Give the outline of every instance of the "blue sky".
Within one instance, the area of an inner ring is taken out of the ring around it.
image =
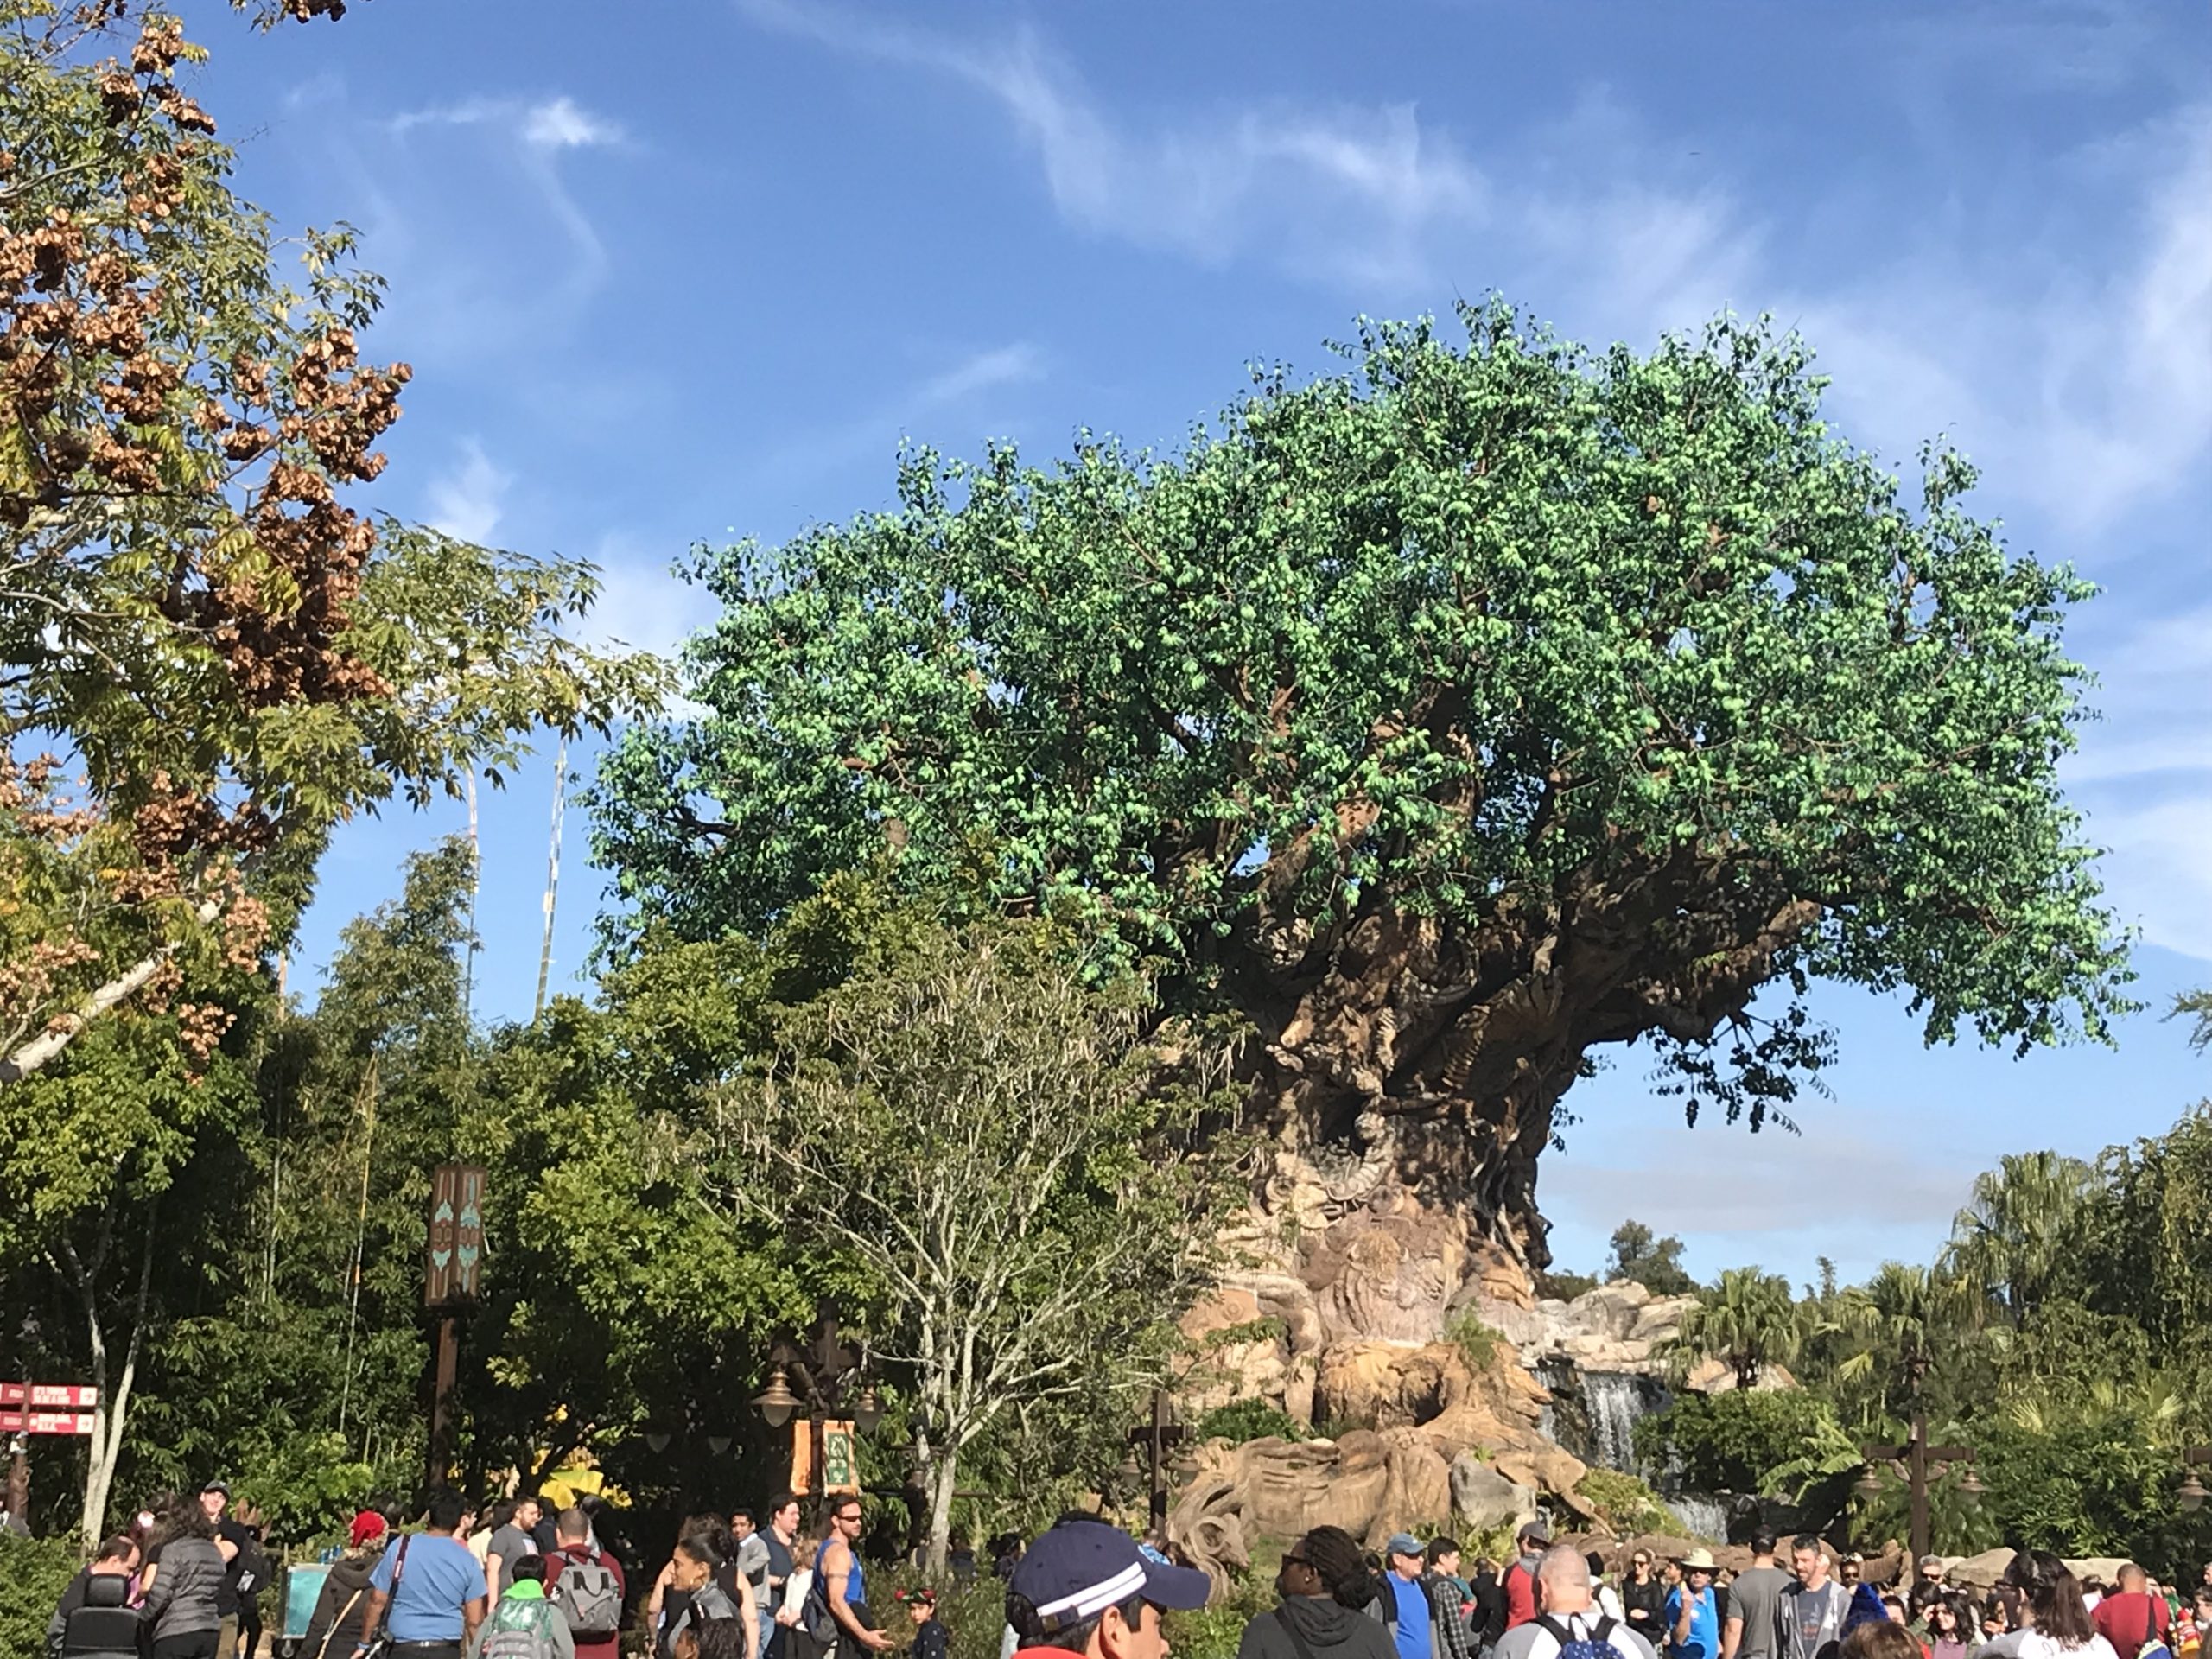
[[[1948,431],[1986,470],[1978,505],[2044,557],[2069,559],[2106,588],[2069,636],[2102,680],[2070,785],[2103,847],[2115,903],[2139,929],[2145,1000],[2212,980],[2212,22],[2202,3],[1754,3],[815,5],[795,0],[362,0],[340,24],[255,38],[211,10],[204,99],[241,150],[244,188],[288,226],[352,220],[392,292],[373,350],[416,367],[378,505],[502,545],[593,557],[607,569],[606,632],[666,649],[708,613],[666,570],[695,539],[767,538],[886,502],[902,435],[971,454],[995,435],[1049,455],[1080,425],[1164,442],[1236,394],[1250,359],[1319,367],[1355,315],[1409,315],[1498,289],[1581,339],[1645,343],[1728,306],[1799,327],[1836,378],[1830,408],[1855,440],[1905,464],[1924,436]],[[1974,1172],[2001,1151],[2048,1144],[2082,1153],[2162,1127],[2206,1089],[2207,1068],[2155,1014],[2129,1023],[2115,1052],[1926,1053],[1899,1002],[1832,992],[1816,1004],[1842,1034],[1833,1099],[1801,1103],[1802,1137],[1681,1125],[1631,1052],[1570,1099],[1580,1119],[1541,1183],[1561,1260],[1589,1268],[1623,1214],[1683,1234],[1696,1271],[1755,1259],[1802,1278],[1823,1252],[1852,1272],[1932,1249]],[[486,809],[480,1007],[526,1014],[534,979],[551,779],[550,753]],[[458,807],[353,826],[334,849],[293,982],[310,990],[346,918],[395,892],[403,852],[460,826]],[[600,888],[572,813],[555,982],[574,986]]]

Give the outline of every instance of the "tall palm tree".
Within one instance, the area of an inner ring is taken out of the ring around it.
[[[1948,1273],[1967,1281],[2002,1308],[2016,1327],[2043,1301],[2065,1258],[2069,1236],[2095,1179],[2088,1164],[2045,1150],[2004,1156],[1998,1168],[1976,1177],[1969,1205],[1957,1212],[1942,1263]]]
[[[1900,1390],[1904,1416],[1917,1409],[1928,1374],[1941,1354],[1961,1343],[1971,1341],[1980,1326],[1986,1301],[1973,1281],[1942,1268],[1886,1262],[1865,1286],[1849,1287],[1840,1296],[1839,1322],[1855,1350],[1835,1367],[1839,1382],[1870,1385],[1877,1401],[1886,1407],[1893,1387]]]
[[[1723,1358],[1733,1372],[1739,1389],[1754,1387],[1763,1369],[1796,1357],[1802,1329],[1787,1278],[1751,1267],[1727,1269],[1684,1315],[1675,1344],[1678,1354]]]

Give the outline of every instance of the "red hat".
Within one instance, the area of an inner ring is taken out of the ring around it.
[[[388,1525],[381,1514],[373,1510],[363,1510],[357,1513],[351,1524],[349,1535],[351,1547],[358,1548],[371,1541],[384,1537]]]

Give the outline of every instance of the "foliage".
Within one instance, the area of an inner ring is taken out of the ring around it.
[[[1697,1287],[1680,1262],[1685,1246],[1678,1236],[1655,1237],[1652,1229],[1630,1218],[1616,1229],[1610,1242],[1611,1252],[1603,1277],[1608,1281],[1630,1281],[1643,1285],[1657,1295],[1688,1294]]]
[[[925,1585],[938,1592],[938,1618],[946,1629],[949,1659],[998,1659],[1005,1622],[1005,1584],[990,1572],[988,1561],[981,1561],[976,1576],[964,1584],[952,1582],[948,1574],[927,1575],[903,1567],[887,1571],[887,1592],[871,1597],[899,1651],[910,1644],[906,1612],[892,1598],[897,1590]],[[880,1571],[872,1562],[868,1568],[872,1587]]]
[[[32,1539],[0,1532],[0,1655],[9,1659],[29,1659],[46,1654],[46,1627],[62,1593],[85,1559],[72,1539]]]
[[[1772,1472],[1789,1468],[1812,1448],[1847,1450],[1853,1467],[1859,1459],[1827,1403],[1806,1390],[1732,1390],[1713,1395],[1683,1392],[1665,1409],[1638,1421],[1635,1431],[1637,1455],[1649,1466],[1675,1469],[1683,1489],[1700,1491],[1769,1492],[1780,1487]]]
[[[2178,1356],[2196,1336],[2212,1326],[2212,1101],[2188,1110],[2165,1135],[2107,1149],[2098,1165],[2099,1179],[2082,1214],[2077,1270],[2083,1300],[2100,1312],[2126,1318],[2139,1325],[2161,1353]]]
[[[1958,1212],[1942,1265],[1948,1274],[1967,1280],[2018,1325],[2038,1308],[2063,1269],[2075,1220],[2094,1182],[2092,1170],[2082,1161],[2045,1151],[2002,1156],[1997,1169],[1977,1175],[1970,1205]]]
[[[1605,1469],[1591,1469],[1578,1484],[1574,1491],[1595,1508],[1599,1517],[1616,1536],[1626,1537],[1644,1532],[1689,1536],[1686,1524],[1640,1478]]]
[[[1166,1615],[1162,1623],[1173,1653],[1181,1659],[1236,1659],[1243,1630],[1252,1619],[1271,1611],[1278,1599],[1274,1591],[1273,1574],[1259,1572],[1256,1568],[1232,1580],[1229,1595],[1217,1598],[1205,1608],[1194,1612],[1176,1612]]]
[[[1443,1333],[1445,1340],[1459,1349],[1471,1370],[1478,1376],[1491,1370],[1497,1360],[1501,1344],[1505,1342],[1504,1335],[1483,1321],[1473,1310],[1468,1308],[1455,1315],[1447,1322]]]
[[[1249,1398],[1235,1401],[1207,1411],[1200,1419],[1195,1431],[1200,1442],[1220,1438],[1237,1446],[1258,1439],[1272,1437],[1295,1441],[1310,1438],[1306,1427],[1279,1408],[1261,1400]]]
[[[933,1507],[930,1562],[942,1566],[960,1455],[1019,1402],[1090,1400],[1102,1411],[1163,1376],[1169,1321],[1211,1281],[1218,1222],[1233,1166],[1218,1143],[1204,1149],[1189,1136],[1203,1114],[1223,1110],[1226,1055],[1201,1033],[1185,1028],[1163,1046],[1144,1036],[1150,993],[1142,982],[1088,983],[1082,938],[1044,922],[977,922],[957,928],[921,926],[873,939],[848,979],[782,1014],[763,1061],[716,1094],[710,1136],[697,1149],[733,1205],[767,1224],[785,1225],[798,1252],[848,1263],[878,1292],[869,1314],[872,1352],[906,1372],[933,1433],[925,1443]]]
[[[497,553],[368,518],[340,502],[342,487],[375,479],[406,369],[362,364],[357,338],[378,308],[381,283],[350,268],[351,232],[305,233],[303,287],[280,274],[272,224],[229,188],[232,154],[178,79],[205,58],[174,16],[141,0],[82,7],[0,0],[0,521],[10,576],[0,600],[0,880],[10,901],[0,920],[0,1086],[47,1066],[86,1026],[119,1013],[177,1014],[180,1039],[202,1060],[237,1014],[222,985],[283,944],[329,827],[399,792],[418,803],[481,766],[494,781],[541,724],[572,734],[658,707],[666,671],[650,656],[594,652],[568,637],[597,593],[589,566]],[[268,16],[341,11],[326,0],[291,0]]]
[[[1798,1316],[1787,1279],[1752,1268],[1725,1269],[1716,1285],[1702,1293],[1697,1302],[1686,1310],[1674,1343],[1677,1357],[1718,1357],[1727,1363],[1739,1390],[1751,1390],[1766,1367],[1788,1362],[1797,1351],[1801,1333]]]
[[[1598,1286],[1600,1281],[1594,1275],[1575,1273],[1540,1270],[1534,1274],[1533,1292],[1538,1298],[1570,1301]]]
[[[1535,1145],[1591,1044],[1650,1038],[1693,1095],[1760,1122],[1827,1051],[1798,1008],[1761,1027],[1745,1011],[1758,984],[1818,976],[1912,991],[1927,1036],[2031,1044],[2103,1033],[2121,998],[2122,949],[2055,770],[2071,741],[2082,675],[2058,645],[2061,618],[2088,586],[2005,549],[1960,503],[1975,474],[1951,453],[1928,455],[1918,502],[1827,427],[1804,347],[1731,321],[1639,355],[1583,353],[1499,305],[1462,309],[1463,346],[1431,324],[1362,324],[1347,373],[1300,384],[1270,371],[1222,422],[1166,456],[1084,435],[1067,461],[1038,468],[1000,446],[973,464],[908,454],[895,510],[813,529],[785,547],[702,552],[695,572],[724,611],[688,650],[691,687],[707,717],[626,732],[596,786],[594,849],[636,909],[607,920],[617,941],[659,919],[693,938],[761,930],[836,873],[889,859],[899,881],[920,892],[978,885],[997,903],[1096,918],[1187,969],[1192,988],[1307,985],[1361,923],[1427,918],[1459,960],[1529,963],[1540,944],[1619,920],[1618,975],[1560,995],[1591,1017],[1530,1027],[1412,1068],[1402,1045],[1441,1042],[1445,1023],[1394,1031],[1401,1069],[1478,1109],[1484,1084],[1541,1050],[1558,1069],[1525,1078]]]
[[[2183,1510],[2172,1496],[2184,1472],[2178,1452],[2185,1419],[2181,1402],[2170,1386],[2138,1378],[2125,1382],[2101,1382],[2084,1390],[2017,1402],[2009,1409],[1972,1424],[1971,1433],[1988,1491],[1983,1502],[2003,1537],[2034,1539],[2068,1556],[2114,1555],[2152,1564],[2198,1563],[2212,1555],[2212,1516]]]

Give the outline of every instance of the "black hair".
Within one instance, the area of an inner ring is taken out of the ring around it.
[[[1761,1526],[1751,1534],[1749,1543],[1754,1555],[1774,1554],[1778,1547],[1779,1535],[1776,1529],[1768,1526]]]
[[[772,1516],[786,1507],[795,1504],[800,1504],[802,1501],[798,1494],[786,1490],[779,1492],[769,1500],[766,1507],[766,1513]]]
[[[744,1659],[746,1649],[744,1624],[739,1618],[718,1618],[696,1621],[692,1626],[696,1644],[697,1659]]]
[[[511,1523],[518,1506],[517,1500],[503,1499],[492,1505],[485,1518],[486,1525],[494,1532]]]
[[[1586,1553],[1585,1560],[1593,1581],[1602,1577],[1605,1570],[1604,1556],[1600,1551],[1592,1550]]]
[[[429,1529],[435,1533],[452,1533],[469,1508],[465,1499],[452,1488],[441,1487],[431,1492],[426,1508]]]
[[[509,1570],[510,1579],[516,1580],[530,1580],[542,1583],[545,1577],[546,1565],[542,1554],[528,1554],[518,1558]]]
[[[1328,1594],[1338,1604],[1354,1611],[1363,1611],[1373,1599],[1374,1586],[1369,1567],[1357,1541],[1344,1529],[1325,1525],[1310,1529],[1300,1540],[1306,1559],[1313,1568]]]
[[[680,1535],[675,1547],[676,1551],[712,1569],[721,1566],[724,1555],[711,1535],[702,1530],[687,1530]]]
[[[2084,1648],[2096,1633],[2075,1576],[2059,1558],[2046,1550],[2021,1550],[2005,1567],[2005,1580],[2024,1594],[2031,1610],[2037,1631],[2051,1638],[2062,1649]]]
[[[741,1518],[757,1529],[759,1523],[753,1510],[747,1505],[737,1505],[730,1511],[729,1522],[733,1528]]]
[[[1790,1545],[1793,1553],[1802,1551],[1825,1554],[1825,1545],[1817,1534],[1808,1532],[1797,1535],[1791,1539]]]

